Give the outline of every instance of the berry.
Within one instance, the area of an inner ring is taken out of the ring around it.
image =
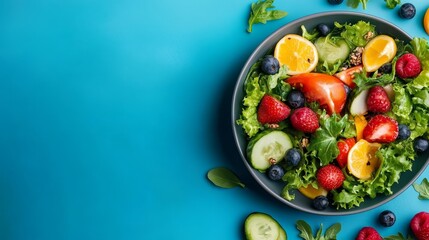
[[[378,219],[380,224],[385,227],[389,227],[393,225],[395,222],[396,221],[396,217],[394,213],[393,212],[389,210],[382,211],[379,215]]]
[[[287,97],[287,103],[290,107],[294,109],[298,108],[303,107],[305,103],[305,99],[304,95],[301,91],[297,90],[293,89],[295,90],[291,90]]]
[[[370,227],[363,227],[359,232],[357,238],[356,236],[356,240],[383,240],[383,239],[379,233],[374,228]]]
[[[270,55],[267,55],[262,61],[261,66],[261,70],[265,73],[271,75],[275,74],[279,71],[280,65],[278,60],[274,57]]]
[[[274,181],[278,181],[278,180],[282,179],[283,175],[285,174],[284,170],[281,166],[274,164],[275,165],[271,165],[267,173],[269,178]]]
[[[344,1],[342,0],[328,0],[328,3],[334,5],[338,5],[342,3]]]
[[[337,146],[339,150],[339,153],[336,159],[338,164],[341,167],[339,168],[343,168],[347,165],[348,153],[349,151],[353,146],[356,142],[354,138],[349,138],[347,139],[343,139],[337,142]]]
[[[318,23],[317,28],[319,32],[322,36],[326,36],[331,32],[331,28],[327,25],[322,23],[320,24],[319,25]]]
[[[363,131],[363,138],[369,142],[385,143],[389,143],[395,141],[398,135],[398,125],[397,121],[387,116],[383,115],[376,115],[368,121],[368,123],[365,127]]]
[[[328,191],[330,191],[338,188],[341,187],[345,179],[344,175],[340,168],[339,168],[334,165],[331,164],[324,166],[317,171],[316,175],[317,181],[321,187],[322,187]]]
[[[396,63],[396,64],[395,68],[397,76],[403,79],[409,78],[413,78],[418,76],[422,70],[421,64],[419,60],[415,55],[410,53],[406,53],[399,57]]]
[[[286,104],[279,100],[269,95],[264,95],[259,105],[257,114],[258,120],[259,122],[263,124],[270,123],[278,123],[282,121],[288,117],[290,113],[290,109]]]
[[[297,166],[301,160],[301,155],[300,151],[296,148],[291,148],[286,152],[285,159],[287,164],[291,166]]]
[[[293,111],[290,118],[292,126],[296,129],[306,133],[312,133],[316,131],[319,127],[318,117],[317,115],[314,111],[307,107],[302,107],[304,108],[295,109],[297,110]]]
[[[366,101],[367,105],[368,111],[375,113],[384,113],[389,111],[391,107],[391,104],[387,94],[383,87],[379,86],[375,86],[371,88],[370,87]]]
[[[414,216],[410,222],[410,227],[412,231],[416,237],[417,240],[428,240],[429,238],[429,213],[427,212],[419,212]]]
[[[399,124],[398,127],[399,130],[397,140],[399,141],[404,140],[409,138],[411,134],[411,132],[408,126],[404,124]]]
[[[422,137],[419,137],[414,140],[414,147],[415,151],[421,153],[421,152],[425,152],[428,148],[429,144],[428,140]]]
[[[381,66],[378,70],[379,73],[384,73],[388,74],[392,72],[392,63],[388,62],[390,63],[386,63]]]
[[[312,203],[314,208],[318,210],[322,210],[326,209],[329,205],[329,201],[327,197],[322,195],[321,195],[314,198]]]
[[[401,18],[408,19],[412,19],[415,15],[416,13],[416,9],[414,5],[410,3],[404,3],[400,8],[398,13]]]

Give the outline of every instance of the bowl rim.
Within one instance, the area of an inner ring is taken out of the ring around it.
[[[327,11],[325,12],[315,13],[298,18],[285,24],[265,38],[253,51],[251,55],[249,56],[240,73],[235,85],[232,98],[231,111],[232,129],[236,146],[238,151],[245,166],[252,176],[261,187],[272,196],[288,206],[301,211],[318,215],[333,216],[351,215],[371,210],[380,206],[394,199],[395,198],[411,186],[420,176],[429,164],[429,159],[426,160],[422,167],[411,179],[411,180],[400,189],[382,200],[372,205],[365,207],[359,207],[332,212],[315,210],[308,206],[307,208],[294,204],[280,196],[262,182],[255,170],[250,165],[240,146],[239,138],[240,138],[237,128],[241,127],[236,125],[236,117],[235,113],[237,112],[236,104],[237,94],[240,88],[243,88],[244,81],[252,64],[253,64],[255,58],[261,50],[271,39],[280,34],[288,28],[301,22],[307,21],[316,18],[338,15],[346,15],[365,18],[369,20],[373,19],[384,25],[394,28],[411,41],[412,37],[398,26],[384,19],[370,14],[350,11]]]

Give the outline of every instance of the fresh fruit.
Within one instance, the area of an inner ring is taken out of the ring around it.
[[[339,40],[335,42],[334,42],[327,37],[319,37],[314,43],[319,55],[319,62],[326,63],[330,66],[331,66],[340,62],[342,63],[345,59],[347,59],[350,53],[350,49],[349,46],[345,40]]]
[[[316,174],[316,178],[319,185],[328,191],[330,191],[338,188],[341,187],[345,179],[345,177],[341,169],[334,165],[330,164],[325,166],[324,166],[319,169],[318,170]]]
[[[398,136],[396,140],[400,141],[403,140],[404,140],[409,138],[411,134],[411,132],[408,126],[404,124],[399,124],[398,127]]]
[[[337,162],[340,168],[343,168],[347,166],[347,164],[348,154],[350,150],[354,145],[356,143],[354,138],[349,138],[347,139],[343,139],[337,142],[337,146],[339,150],[339,154],[336,159]]]
[[[352,89],[345,84],[343,85],[344,87],[346,92],[347,98],[349,96],[352,91]]]
[[[320,195],[313,199],[312,204],[314,208],[318,210],[322,210],[326,209],[329,205],[329,201],[327,197],[323,195]]]
[[[265,172],[271,165],[279,162],[283,160],[286,152],[289,149],[293,147],[292,142],[290,137],[285,132],[277,130],[265,130],[254,137],[250,140],[247,149],[247,155],[249,160],[252,167],[260,171],[261,172]]]
[[[338,5],[342,3],[344,1],[342,0],[328,0],[328,3],[334,5]]]
[[[393,102],[395,98],[395,93],[393,89],[393,85],[392,84],[388,84],[384,86],[383,87],[391,103],[392,102]]]
[[[379,215],[378,219],[380,224],[385,227],[389,227],[393,225],[395,222],[396,221],[396,217],[394,213],[393,212],[389,210],[382,211]]]
[[[267,214],[259,212],[255,212],[248,215],[244,223],[244,232],[247,240],[274,240],[287,239],[286,233],[279,223],[271,216]]]
[[[307,187],[302,187],[298,189],[302,194],[308,198],[313,199],[319,196],[324,195],[322,196],[327,196],[328,192],[323,188],[320,186],[318,186],[318,188],[313,187],[310,183]]]
[[[393,68],[392,67],[392,63],[388,62],[390,63],[386,63],[381,66],[378,70],[379,74],[380,73],[388,74],[391,73]]]
[[[367,125],[363,131],[363,138],[369,142],[388,143],[395,141],[398,135],[398,125],[397,121],[387,116],[378,114],[369,120]]]
[[[368,110],[368,108],[366,102],[369,90],[367,89],[365,89],[355,95],[352,100],[350,105],[350,109],[349,110],[352,115],[363,115],[367,114]]]
[[[301,160],[301,155],[300,151],[296,148],[291,148],[286,152],[285,159],[286,163],[290,166],[297,166]]]
[[[411,19],[415,16],[416,12],[416,9],[414,5],[410,3],[404,3],[399,9],[398,13],[401,18],[407,19]]]
[[[298,90],[295,89],[291,90],[287,96],[287,105],[294,109],[299,108],[304,106],[305,102],[305,98],[302,92]]]
[[[371,227],[363,227],[359,232],[356,238],[356,240],[383,240],[383,239],[379,233],[378,234],[377,230]]]
[[[345,84],[351,88],[354,88],[356,85],[353,81],[355,77],[355,73],[357,73],[362,72],[363,68],[362,64],[357,66],[355,66],[342,71],[335,74],[336,77],[338,78]]]
[[[305,133],[312,133],[316,131],[319,127],[318,117],[316,113],[314,111],[307,107],[302,107],[304,108],[300,108],[293,111],[290,118],[291,123],[294,128]]]
[[[395,69],[396,71],[397,76],[398,76],[403,79],[409,78],[413,78],[418,76],[422,70],[421,64],[419,60],[414,54],[410,53],[406,53],[399,57],[396,63]]]
[[[286,81],[294,87],[302,91],[304,95],[308,101],[317,101],[321,107],[327,110],[328,114],[337,113],[341,112],[345,104],[347,97],[342,81],[335,77],[327,74],[317,73],[305,73],[290,77]]]
[[[282,178],[284,174],[285,173],[283,168],[279,165],[276,164],[272,165],[268,168],[267,174],[270,179],[274,181],[278,181],[278,180],[282,179]]]
[[[322,36],[326,36],[331,32],[331,28],[326,24],[322,23],[317,25],[317,29]]]
[[[414,147],[415,151],[419,153],[424,152],[428,149],[429,144],[428,140],[422,137],[417,137],[414,141]]]
[[[363,138],[363,131],[367,124],[367,122],[365,116],[361,115],[356,115],[354,118],[355,123],[356,135],[356,140],[358,141]]]
[[[350,150],[348,156],[347,164],[347,168],[351,174],[360,179],[365,180],[370,179],[375,171],[377,170],[380,165],[380,160],[376,157],[376,153],[381,146],[381,144],[377,143],[370,143],[363,139],[360,139]]]
[[[429,213],[427,212],[420,212],[416,214],[415,214],[411,220],[410,223],[410,227],[415,236],[416,236],[417,240],[428,240],[429,238]]]
[[[375,86],[371,88],[370,87],[366,101],[368,110],[369,111],[373,113],[385,113],[389,111],[391,107],[391,104],[387,94],[383,87],[379,86]]]
[[[288,74],[293,75],[310,72],[315,69],[318,62],[318,55],[317,50],[313,43],[301,36],[296,34],[287,34],[277,43],[274,52],[274,57],[278,59],[281,66],[286,65],[288,68]]]
[[[362,54],[362,60],[364,68],[368,72],[373,72],[380,68],[384,64],[389,62],[395,57],[397,50],[397,46],[394,39],[387,35],[378,35],[369,41],[367,45],[366,45]]]
[[[424,16],[423,23],[424,28],[426,33],[429,35],[429,8],[427,8],[427,9]]]
[[[290,109],[286,104],[272,96],[268,95],[264,95],[258,107],[257,118],[258,116],[258,121],[263,124],[272,123],[278,123],[284,120],[288,117],[290,113]]]
[[[279,71],[280,65],[278,60],[272,56],[270,55],[268,55],[264,57],[261,63],[261,68],[262,72],[267,73],[265,74],[271,75],[275,74]]]

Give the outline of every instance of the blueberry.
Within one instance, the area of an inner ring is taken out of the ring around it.
[[[378,71],[381,73],[391,73],[392,71],[392,65],[391,63],[387,63],[385,64],[384,64],[380,67]]]
[[[415,151],[421,153],[419,152],[423,152],[427,150],[429,145],[429,144],[428,140],[422,137],[419,137],[414,140],[414,147]]]
[[[342,0],[328,0],[328,3],[333,5],[337,5],[342,3],[344,1]]]
[[[321,23],[322,24],[318,24],[317,27],[318,30],[322,36],[326,36],[331,32],[331,28],[328,25]]]
[[[280,180],[283,176],[284,174],[284,170],[281,166],[274,164],[273,166],[272,164],[268,170],[268,176],[271,180],[276,181]]]
[[[398,130],[398,135],[396,140],[404,140],[409,138],[411,134],[411,132],[408,126],[403,124],[399,124],[398,126],[399,132]]]
[[[267,55],[262,61],[261,66],[261,70],[265,73],[271,75],[275,74],[279,71],[280,65],[278,60],[274,57],[270,55]]]
[[[329,201],[327,197],[322,195],[320,195],[313,199],[313,207],[318,210],[322,210],[326,209],[329,205]]]
[[[396,217],[394,213],[393,212],[389,210],[382,211],[379,215],[378,219],[380,224],[385,227],[389,227],[393,225],[395,222],[396,221]]]
[[[343,85],[345,89],[347,97],[351,92],[352,91],[350,87],[345,84],[343,84]]]
[[[296,148],[291,148],[286,152],[285,159],[287,164],[291,166],[297,166],[301,160],[301,155],[300,151]]]
[[[415,15],[416,13],[416,9],[414,5],[410,3],[404,3],[400,8],[398,13],[401,18],[408,19],[412,19]]]
[[[303,94],[303,93],[298,90],[291,90],[287,97],[287,102],[288,106],[294,109],[299,108],[304,106],[305,102],[305,98]]]

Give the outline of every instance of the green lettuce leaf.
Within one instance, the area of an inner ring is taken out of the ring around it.
[[[372,32],[375,37],[375,26],[368,22],[362,21],[358,21],[357,23],[353,24],[348,23],[342,24],[335,22],[335,27],[340,28],[340,29],[344,28],[344,31],[341,32],[341,37],[343,37],[352,47],[356,47],[358,46],[362,47],[366,45],[370,39],[366,38],[365,36],[366,36],[368,32]]]
[[[392,9],[394,8],[402,2],[399,0],[385,0],[387,8]]]

